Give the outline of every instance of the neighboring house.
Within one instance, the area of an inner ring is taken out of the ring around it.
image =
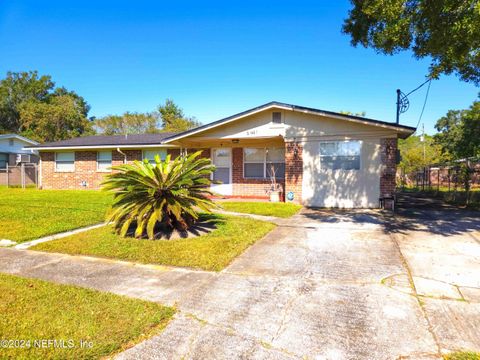
[[[266,198],[271,166],[276,169],[277,181],[282,184],[287,201],[293,201],[309,206],[332,207],[379,207],[379,197],[393,194],[395,190],[395,179],[397,155],[397,139],[409,137],[415,129],[407,126],[327,111],[276,102],[272,102],[185,132],[174,134],[169,133],[120,136],[93,136],[40,145],[31,148],[39,151],[41,159],[41,187],[48,189],[59,189],[98,188],[104,174],[110,172],[110,166],[145,158],[152,160],[157,152],[163,158],[169,153],[175,156],[182,153],[203,149],[203,156],[211,158],[217,169],[213,177],[223,183],[212,187],[214,191],[225,196]]]
[[[22,163],[38,163],[38,152],[30,149],[25,149],[25,147],[38,145],[39,143],[16,134],[0,134],[0,169],[5,169],[7,165],[12,166],[18,165]]]

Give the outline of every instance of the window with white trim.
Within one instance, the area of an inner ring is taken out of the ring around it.
[[[166,149],[158,148],[159,149],[155,149],[143,150],[143,159],[147,159],[151,164],[155,164],[155,156],[158,155],[162,161],[165,160],[167,154],[167,150]]]
[[[349,140],[347,141],[324,141],[320,142],[320,165],[322,169],[333,170],[360,170],[360,162],[362,141]]]
[[[56,152],[55,155],[55,171],[60,172],[73,172],[75,169],[75,152]]]
[[[272,147],[270,148],[244,148],[244,155],[243,159],[244,163],[244,178],[255,178],[264,179],[269,178],[273,175],[272,171],[272,167],[276,178],[285,178],[285,149],[282,147]]]
[[[106,172],[110,171],[110,167],[112,166],[112,151],[98,151],[97,154],[97,170],[99,171]]]

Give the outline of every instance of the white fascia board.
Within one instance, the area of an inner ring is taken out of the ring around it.
[[[10,139],[15,138],[30,144],[36,145],[40,144],[39,143],[35,141],[24,137],[16,134],[2,134],[4,135],[0,135],[0,139]]]
[[[394,130],[397,132],[402,132],[409,133],[413,132],[411,130],[398,127],[392,124],[392,125],[377,123],[372,123],[374,122],[358,119],[354,119],[346,117],[339,115],[328,114],[323,112],[317,111],[303,110],[297,109],[293,109],[294,112],[298,112],[331,118],[335,119],[344,120],[371,126],[375,126]]]
[[[370,126],[375,126],[396,131],[397,132],[404,133],[408,134],[413,132],[411,130],[398,127],[393,124],[392,125],[377,123],[372,123],[374,122],[358,119],[354,119],[344,116],[325,113],[321,111],[316,111],[306,110],[273,104],[266,107],[249,112],[233,118],[227,120],[223,122],[202,128],[184,135],[180,134],[178,136],[169,138],[164,142],[165,144],[187,137],[206,131],[210,130],[217,127],[222,126],[241,119],[273,108],[296,112],[304,113],[319,116],[341,120],[343,120]]]
[[[207,126],[196,131],[193,131],[187,134],[183,135],[179,135],[175,137],[170,138],[164,142],[166,143],[166,144],[171,142],[172,141],[178,140],[183,138],[188,137],[201,132],[207,131],[212,129],[238,120],[255,114],[272,108],[276,108],[286,110],[291,110],[290,108],[282,106],[276,105],[270,105],[270,106],[252,111],[230,119],[226,120],[223,122],[216,124],[212,124],[211,126]]]
[[[101,149],[118,149],[116,148],[125,149],[132,149],[155,148],[176,148],[180,147],[176,145],[149,144],[147,145],[102,145],[80,146],[63,146],[41,147],[28,147],[27,149],[42,151],[61,150],[80,150]]]

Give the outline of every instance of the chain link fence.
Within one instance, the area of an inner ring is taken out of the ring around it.
[[[401,191],[419,191],[432,194],[436,196],[441,196],[446,200],[451,202],[467,204],[474,203],[480,204],[480,159],[469,159],[440,164],[436,164],[423,167],[409,174],[404,173],[403,169],[400,169],[397,180]]]

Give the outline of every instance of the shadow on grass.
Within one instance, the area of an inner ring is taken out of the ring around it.
[[[225,223],[225,219],[218,215],[204,213],[200,215],[199,220],[192,225],[187,231],[183,231],[172,229],[162,224],[157,224],[154,230],[155,240],[170,240],[191,238],[205,235],[218,228],[218,225]],[[132,223],[127,232],[126,237],[135,238],[134,234],[136,227],[136,223]],[[139,239],[148,239],[145,235]]]

